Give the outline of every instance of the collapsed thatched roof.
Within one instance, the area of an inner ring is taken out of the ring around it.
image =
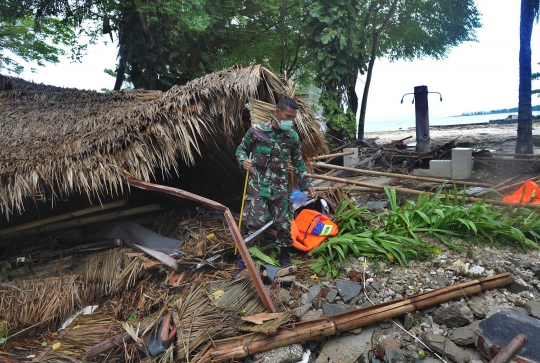
[[[0,75],[0,208],[4,213],[21,212],[24,198],[44,194],[54,197],[66,196],[76,192],[94,196],[122,193],[122,180],[132,178],[149,182],[158,168],[165,174],[176,171],[179,161],[189,165],[195,162],[194,155],[200,152],[200,142],[232,143],[234,135],[245,131],[242,117],[250,98],[272,103],[283,96],[294,96],[292,86],[259,64],[244,68],[237,66],[208,75],[182,86],[175,86],[166,92],[137,90],[129,92],[102,93],[42,85]],[[312,156],[323,147],[317,124],[309,108],[302,102],[297,124],[306,156]]]

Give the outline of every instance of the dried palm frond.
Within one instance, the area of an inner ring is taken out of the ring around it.
[[[201,143],[215,143],[232,146],[234,138],[245,131],[242,117],[245,113],[245,105],[253,98],[272,100],[286,96],[294,96],[294,88],[262,66],[253,64],[247,67],[235,66],[192,81],[182,86],[174,86],[167,92],[134,90],[130,92],[100,93],[35,84],[11,77],[9,81],[10,87],[1,88],[2,109],[0,116],[0,210],[8,215],[16,211],[22,212],[24,199],[42,194],[55,200],[79,193],[98,198],[104,195],[118,195],[124,192],[123,180],[130,179],[149,181],[157,170],[165,176],[178,172],[178,160],[188,166],[195,164],[195,156],[201,153]],[[306,157],[315,156],[318,149],[324,149],[317,122],[309,108],[299,100],[300,110],[296,123],[302,142],[302,149]]]

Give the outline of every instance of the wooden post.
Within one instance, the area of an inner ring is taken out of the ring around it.
[[[415,111],[416,117],[416,152],[429,152],[430,150],[429,116],[428,99],[428,91],[427,86],[415,86],[414,89]]]

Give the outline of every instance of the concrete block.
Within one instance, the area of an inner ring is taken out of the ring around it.
[[[452,148],[452,172],[451,177],[456,180],[465,179],[469,179],[471,176],[471,172],[473,167],[472,148]]]
[[[351,150],[354,154],[349,155],[345,155],[343,161],[345,167],[353,167],[358,164],[359,160],[358,155],[358,148],[345,148],[344,147],[343,152],[351,152]]]
[[[426,177],[430,177],[430,170],[428,169],[424,169],[418,168],[412,170],[411,175],[416,176]]]
[[[452,163],[454,163],[450,160],[430,160],[429,166],[430,165],[429,173],[430,177],[439,178],[452,178]]]

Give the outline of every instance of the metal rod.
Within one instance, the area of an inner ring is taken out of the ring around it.
[[[430,152],[430,142],[429,119],[428,96],[428,90],[427,86],[415,86],[414,89],[415,111],[416,119],[416,143],[417,141],[416,150],[418,152]]]
[[[508,345],[503,348],[489,363],[507,363],[511,361],[518,353],[521,349],[528,341],[528,336],[522,333],[520,333],[513,338]]]

